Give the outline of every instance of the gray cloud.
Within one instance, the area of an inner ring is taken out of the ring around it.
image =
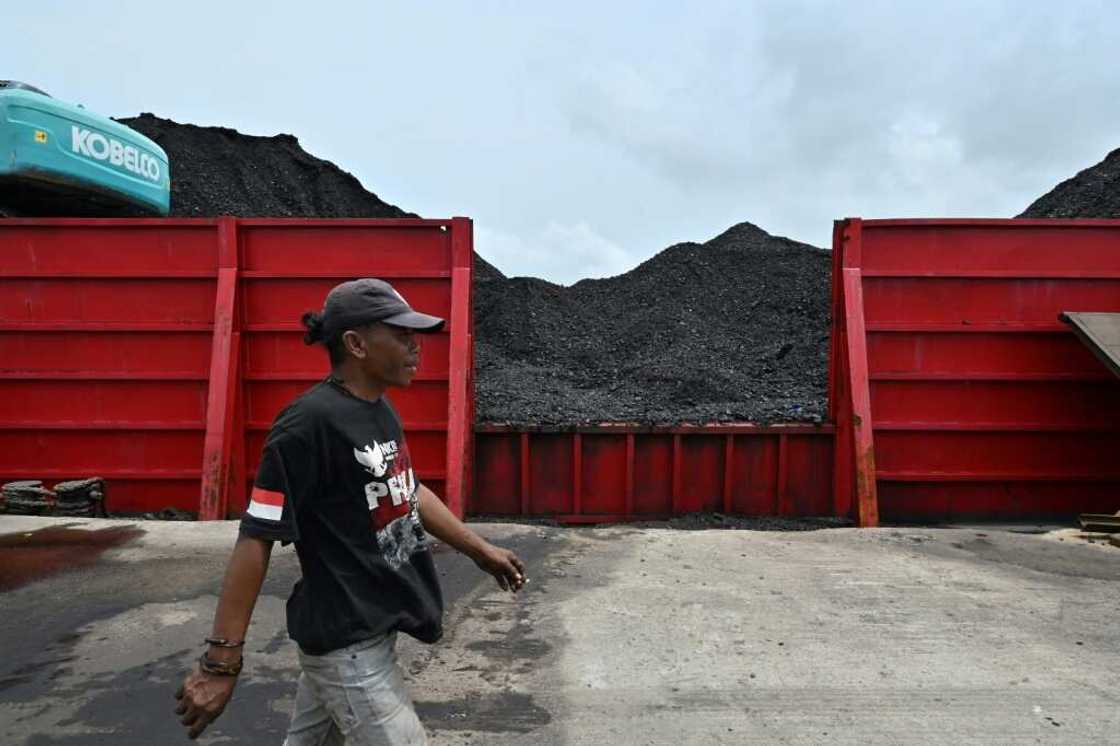
[[[1120,145],[1120,78],[1114,72],[1120,37],[1120,8],[1106,2],[991,2],[702,2],[685,7],[650,3],[570,3],[553,11],[515,3],[340,3],[322,8],[291,2],[258,7],[203,1],[184,7],[135,2],[112,3],[113,16],[137,22],[104,24],[106,5],[44,2],[5,9],[6,19],[18,32],[0,50],[0,66],[8,76],[40,83],[57,95],[115,115],[150,110],[165,116],[259,133],[294,132],[313,153],[337,161],[385,199],[426,215],[468,214],[478,220],[478,248],[504,269],[568,282],[585,275],[622,271],[676,240],[704,240],[743,219],[800,240],[827,246],[833,219],[857,213],[868,217],[1014,215],[1042,192]],[[136,28],[163,29],[158,45]]]

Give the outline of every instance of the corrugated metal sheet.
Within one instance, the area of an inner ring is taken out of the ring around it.
[[[446,220],[3,220],[0,232],[0,479],[41,478],[51,481],[94,475],[107,478],[110,510],[141,511],[175,507],[215,517],[242,511],[264,436],[277,410],[328,372],[322,351],[302,345],[301,313],[320,307],[326,293],[337,281],[375,275],[389,280],[417,307],[449,318],[446,331],[422,339],[422,371],[415,385],[392,396],[404,420],[418,474],[462,513],[469,455],[471,378],[470,323],[471,221],[461,218]]]
[[[843,279],[835,309],[832,375],[840,429],[837,468],[839,490],[858,506],[860,474],[870,475],[862,498],[876,498],[883,516],[891,519],[1008,518],[1110,510],[1119,508],[1120,384],[1057,318],[1062,311],[1120,311],[1120,221],[932,220],[850,220],[839,223],[834,246],[834,269]],[[861,462],[854,440],[861,430],[874,443],[873,460]],[[861,388],[868,404],[858,404]]]

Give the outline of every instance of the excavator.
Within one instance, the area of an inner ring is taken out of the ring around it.
[[[109,118],[92,113],[80,105],[66,103],[27,83],[0,79],[0,217],[125,217],[166,216],[170,209],[170,165],[165,151],[149,138]]]

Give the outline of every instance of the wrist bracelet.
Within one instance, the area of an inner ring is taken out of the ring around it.
[[[245,642],[243,641],[231,641],[225,638],[207,637],[204,642],[214,647],[227,648],[236,648],[244,646]]]
[[[242,669],[243,665],[243,658],[239,658],[236,662],[230,663],[211,660],[204,652],[200,657],[198,663],[202,672],[210,675],[227,676],[238,676]]]

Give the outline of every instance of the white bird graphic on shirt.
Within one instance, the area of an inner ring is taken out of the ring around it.
[[[373,446],[365,446],[364,450],[360,451],[355,448],[354,453],[356,460],[372,474],[376,477],[381,477],[385,475],[388,467],[384,454],[379,444],[374,442]]]

